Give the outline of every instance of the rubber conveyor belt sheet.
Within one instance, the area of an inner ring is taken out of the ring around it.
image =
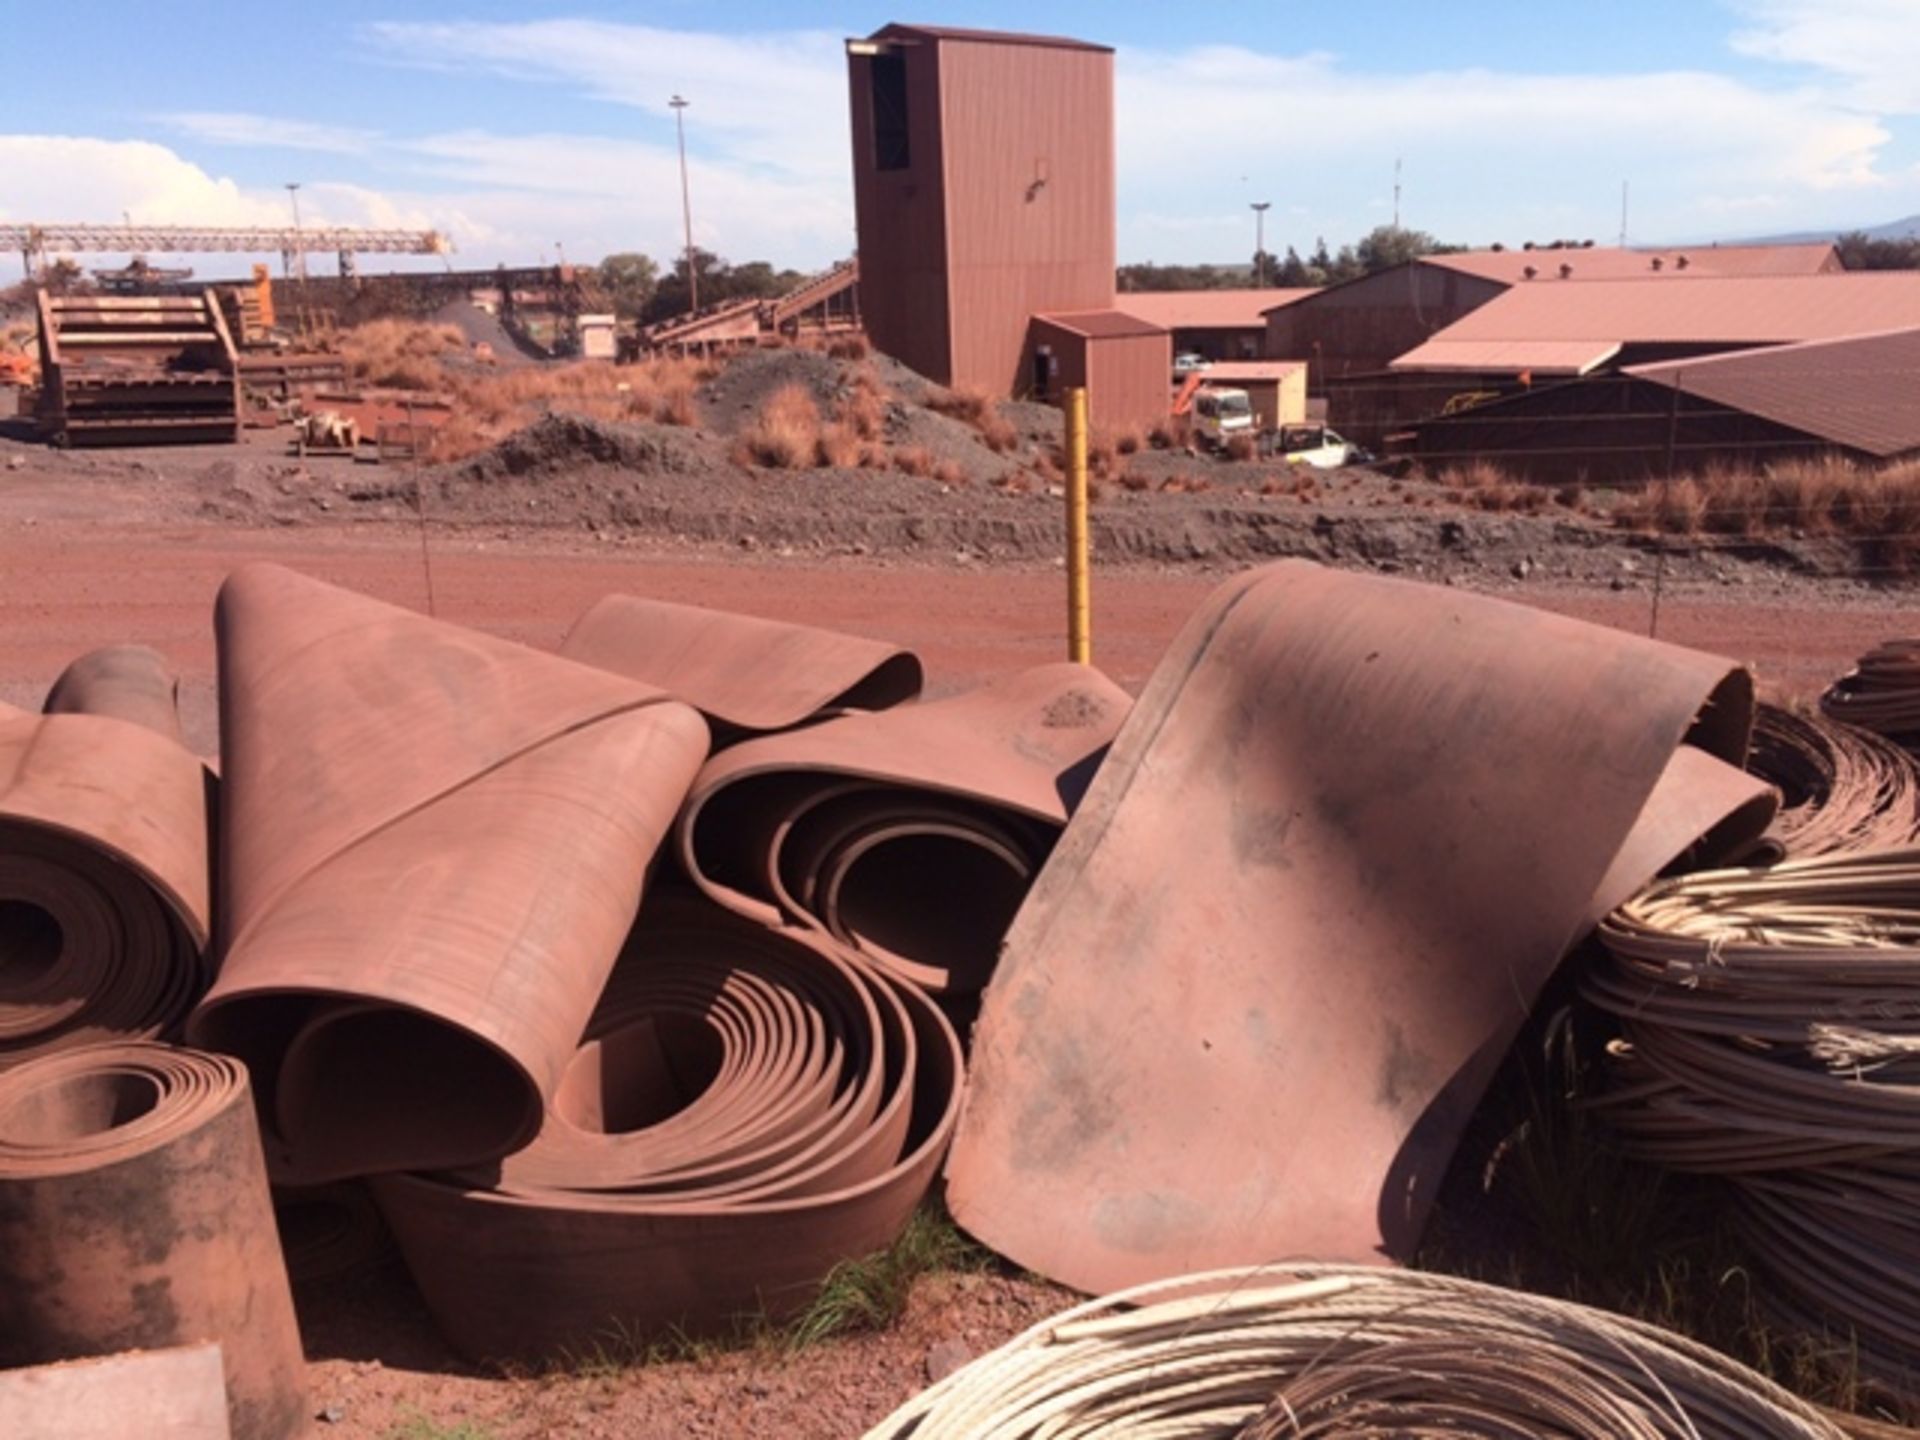
[[[918,696],[923,680],[922,664],[913,653],[884,642],[803,625],[647,598],[611,594],[590,607],[571,628],[559,651],[564,657],[641,681],[701,710],[713,727],[717,743],[745,735],[783,730],[842,711],[883,710]]]
[[[217,606],[222,716],[223,959],[216,983],[189,1023],[196,1042],[243,1058],[254,1077],[274,1180],[294,1184],[488,1161],[530,1142],[631,926],[650,864],[707,749],[708,732],[698,713],[637,682],[385,605],[269,565],[254,565],[227,580]]]
[[[587,1352],[611,1338],[728,1332],[746,1316],[784,1317],[805,1303],[837,1264],[886,1248],[923,1197],[944,1153],[958,1108],[961,1059],[957,1035],[931,1002],[909,986],[896,986],[830,942],[796,929],[770,929],[688,893],[663,890],[650,898],[533,1144],[495,1165],[448,1174],[377,1177],[373,1188],[435,1319],[456,1348],[477,1359],[538,1361]]]
[[[742,914],[772,924],[797,923],[831,935],[892,976],[936,993],[975,994],[986,981],[1004,933],[1130,706],[1126,694],[1092,667],[1060,662],[1028,669],[958,695],[869,714],[848,715],[784,734],[751,740],[719,754],[701,770],[682,814],[676,839],[684,868],[710,896]]]
[[[1577,937],[1698,837],[1749,844],[1773,815],[1771,788],[1737,771],[1751,728],[1751,680],[1730,662],[1477,595],[1284,561],[1222,585],[1174,640],[1012,928],[976,1028],[967,1099],[948,1168],[948,1201],[959,1224],[1019,1264],[1093,1292],[1187,1271],[1292,1256],[1357,1261],[1406,1256],[1415,1245],[1462,1126],[1544,980]]]
[[[145,647],[118,646],[83,655],[56,680],[41,716],[0,705],[0,956],[0,1068],[52,1051],[100,1041],[151,1038],[174,1030],[206,985],[205,951],[209,940],[208,772],[182,742],[175,700],[177,681],[161,656]]]

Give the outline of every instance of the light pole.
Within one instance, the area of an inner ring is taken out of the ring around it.
[[[690,300],[689,314],[699,309],[698,291],[691,220],[690,197],[684,135],[684,111],[689,102],[676,93],[670,98],[669,105],[675,110],[683,204],[683,217],[685,233],[685,250]]]
[[[1271,202],[1249,202],[1256,216],[1255,288],[1264,288],[1265,283],[1264,214],[1270,207]]]
[[[306,268],[304,247],[301,237],[301,223],[297,198],[297,193],[301,186],[300,182],[287,182],[285,188],[289,191],[292,210],[295,248],[293,265],[297,266],[303,286],[306,278]],[[283,266],[285,270],[293,267]]]

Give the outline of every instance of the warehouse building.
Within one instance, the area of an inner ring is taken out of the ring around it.
[[[1513,290],[1550,290],[1567,284],[1637,279],[1690,284],[1704,277],[1804,276],[1840,271],[1837,253],[1831,244],[1703,247],[1690,250],[1654,251],[1596,247],[1478,251],[1428,256],[1319,291],[1268,310],[1264,355],[1308,361],[1311,393],[1329,396],[1330,413],[1350,410],[1332,395],[1343,382],[1361,380],[1361,392],[1397,358]]]
[[[1318,287],[1297,288],[1244,288],[1184,291],[1126,291],[1116,301],[1131,314],[1171,331],[1173,352],[1197,354],[1214,361],[1246,361],[1260,358],[1264,352],[1269,311],[1319,293]]]
[[[1510,397],[1420,424],[1413,452],[1430,468],[1484,460],[1524,478],[1620,483],[1726,465],[1747,468],[1786,458],[1832,453],[1871,464],[1920,454],[1920,308],[1913,308],[1908,328],[1634,365],[1540,383]]]
[[[1106,426],[1152,423],[1168,411],[1172,347],[1168,331],[1128,311],[1116,298],[1113,55],[1109,48],[1069,39],[895,24],[847,44],[862,303],[868,332],[876,347],[938,382],[1005,396],[1055,395],[1070,375],[1087,377],[1093,419]]]

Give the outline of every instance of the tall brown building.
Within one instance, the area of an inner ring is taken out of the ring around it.
[[[1163,329],[1115,313],[1115,207],[1112,50],[1068,39],[895,24],[848,44],[855,191],[863,313],[875,346],[939,382],[1006,395],[1052,395],[1060,384],[1089,380],[1096,419],[1113,424],[1156,418],[1166,410],[1170,349]],[[1071,326],[1040,329],[1034,320],[1051,315],[1074,317]]]

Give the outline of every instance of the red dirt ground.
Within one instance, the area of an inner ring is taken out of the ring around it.
[[[506,540],[442,535],[434,539],[431,564],[435,614],[536,645],[551,647],[591,601],[618,590],[820,624],[893,639],[923,652],[935,692],[961,688],[1000,671],[1058,656],[1063,649],[1063,581],[1057,569],[913,564],[843,558],[827,561],[588,544],[540,533]],[[150,527],[15,521],[0,528],[0,700],[33,705],[66,661],[95,645],[130,640],[156,645],[181,667],[190,737],[205,750],[214,746],[212,607],[222,577],[247,561],[270,560],[399,604],[427,609],[427,585],[417,536],[406,525],[249,531],[213,524]],[[1755,665],[1764,686],[1810,695],[1879,638],[1912,630],[1920,614],[1908,592],[1889,591],[1883,599],[1847,594],[1822,604],[1816,588],[1757,601],[1722,586],[1663,596],[1658,625],[1660,638],[1724,653]],[[1226,571],[1096,571],[1094,659],[1121,684],[1136,691],[1184,618]],[[1505,597],[1639,632],[1649,629],[1652,603],[1644,582],[1624,592],[1510,583],[1498,590]]]

